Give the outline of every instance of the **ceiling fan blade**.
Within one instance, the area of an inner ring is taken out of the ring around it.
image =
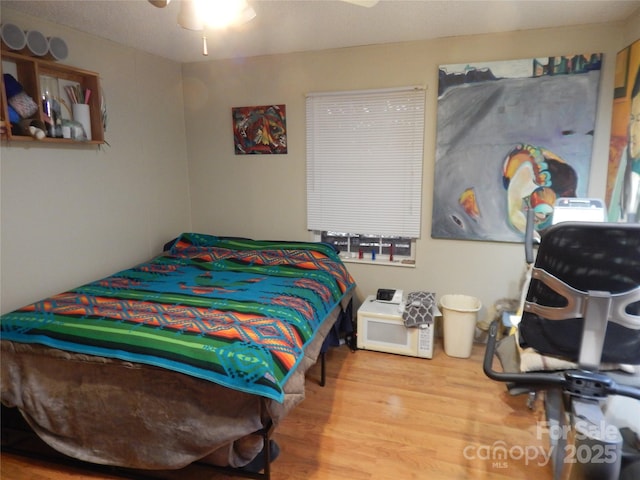
[[[369,8],[374,6],[380,1],[378,0],[342,0],[342,1],[356,5]]]
[[[150,3],[156,7],[160,8],[164,8],[165,7],[169,4],[171,0],[148,0],[149,2]]]

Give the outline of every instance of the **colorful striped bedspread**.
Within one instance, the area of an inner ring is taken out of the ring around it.
[[[356,284],[331,246],[320,243],[259,241],[230,239],[202,234],[186,233],[179,237],[170,250],[150,261],[100,280],[35,303],[0,317],[2,339],[25,343],[36,343],[73,352],[95,355],[158,366],[218,383],[230,388],[282,401],[284,397],[283,386],[302,358],[305,346],[313,339],[319,326]]]

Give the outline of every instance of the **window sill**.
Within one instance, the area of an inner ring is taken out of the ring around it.
[[[400,260],[389,261],[388,259],[378,259],[374,260],[370,259],[361,259],[354,257],[347,257],[339,256],[344,263],[363,264],[376,265],[398,267],[411,268],[415,268],[415,260],[408,259]]]

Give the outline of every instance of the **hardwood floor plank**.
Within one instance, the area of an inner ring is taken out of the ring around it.
[[[513,397],[508,394],[504,385],[488,379],[482,371],[483,345],[474,345],[471,359],[449,358],[438,343],[434,358],[429,360],[368,351],[350,352],[345,346],[329,351],[327,359],[327,386],[319,387],[319,364],[308,372],[306,399],[279,425],[274,436],[281,449],[280,457],[272,464],[272,480],[330,480],[491,479],[552,479],[551,466],[545,461],[549,443],[536,425],[544,419],[539,401],[533,410],[527,409],[525,396]],[[64,467],[3,453],[0,459],[0,477],[9,480],[111,480],[118,477],[88,472],[74,467]],[[192,467],[170,474],[158,474],[158,478],[227,480],[233,477]],[[507,454],[500,459],[501,446]]]

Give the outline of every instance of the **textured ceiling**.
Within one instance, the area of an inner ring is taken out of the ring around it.
[[[374,8],[366,8],[336,0],[248,0],[257,13],[257,17],[240,28],[207,32],[209,57],[202,56],[202,33],[182,29],[176,23],[180,0],[172,0],[168,7],[161,9],[154,7],[145,0],[1,0],[0,9],[8,8],[102,37],[180,62],[194,62],[212,59],[242,57],[427,39],[464,35],[590,24],[626,20],[640,7],[640,0],[489,0],[381,0]]]

